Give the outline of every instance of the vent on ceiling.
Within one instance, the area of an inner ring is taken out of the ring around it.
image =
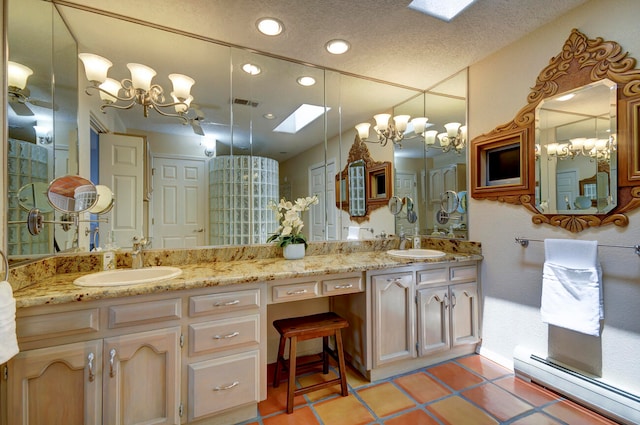
[[[256,107],[259,105],[258,102],[251,101],[246,99],[236,98],[233,99],[233,104],[243,105],[247,106]]]

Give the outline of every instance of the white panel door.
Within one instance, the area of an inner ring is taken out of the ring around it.
[[[100,184],[108,186],[114,194],[115,200],[113,209],[108,215],[108,223],[100,223],[100,234],[107,240],[107,236],[111,231],[117,245],[122,248],[132,247],[132,240],[134,236],[139,237],[143,236],[144,229],[143,216],[143,184],[145,164],[144,145],[145,141],[143,137],[127,135],[102,133],[99,138],[99,151],[100,155],[99,176]]]
[[[335,206],[336,202],[335,181],[336,168],[334,159],[327,161],[325,179],[326,177],[326,197],[325,201],[326,221],[327,240],[337,240],[339,234],[336,222],[337,218],[337,210]]]
[[[153,244],[154,248],[187,248],[206,245],[205,235],[207,235],[206,224],[208,218],[207,209],[207,180],[205,176],[205,160],[154,157],[154,171],[153,178],[154,194],[152,200],[152,209],[153,213],[152,224]]]

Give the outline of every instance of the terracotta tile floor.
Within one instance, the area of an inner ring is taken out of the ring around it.
[[[350,369],[347,374],[349,386],[349,397],[340,397],[339,385],[326,389],[296,397],[294,413],[286,415],[286,382],[282,382],[278,388],[269,387],[267,399],[259,404],[259,417],[242,425],[351,425],[368,424],[391,425],[464,425],[502,424],[523,425],[615,425],[615,423],[541,387],[515,378],[512,372],[478,355],[470,355],[376,382],[369,382]],[[321,373],[302,375],[297,378],[298,384],[305,385],[336,377],[332,370],[325,378]],[[271,366],[267,377],[272,378]]]

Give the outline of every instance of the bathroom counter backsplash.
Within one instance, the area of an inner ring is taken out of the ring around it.
[[[18,308],[49,304],[55,304],[148,294],[167,291],[256,282],[265,282],[282,279],[388,268],[419,262],[444,262],[474,260],[482,260],[480,243],[466,241],[430,238],[423,238],[421,247],[441,250],[447,253],[445,257],[423,260],[399,259],[386,254],[386,250],[398,248],[398,238],[389,238],[382,240],[372,240],[341,242],[310,242],[303,260],[283,260],[282,249],[274,245],[260,245],[182,249],[152,249],[145,251],[145,266],[162,265],[180,267],[183,271],[182,275],[167,281],[125,286],[103,287],[82,287],[72,284],[75,279],[85,274],[102,270],[102,253],[83,253],[71,255],[57,255],[12,268],[9,279],[13,288]],[[117,268],[131,268],[131,257],[129,251],[121,251],[116,254]]]

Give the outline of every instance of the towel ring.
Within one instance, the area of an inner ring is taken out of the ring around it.
[[[8,259],[5,253],[1,250],[0,251],[0,255],[2,256],[4,263],[5,271],[5,275],[4,280],[7,281],[9,277],[9,266]]]

